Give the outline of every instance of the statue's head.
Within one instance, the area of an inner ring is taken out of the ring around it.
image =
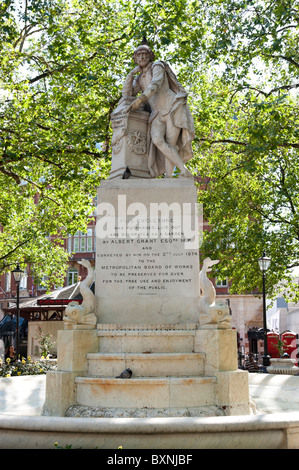
[[[147,52],[149,56],[150,62],[153,62],[155,57],[153,51],[148,47],[150,46],[145,45],[141,45],[137,47],[134,52],[133,57],[135,63],[139,63],[137,61],[138,54],[139,54],[142,52]]]
[[[133,57],[135,63],[138,64],[138,56],[143,52],[147,53],[149,58],[149,62],[153,62],[155,58],[153,51],[150,48],[147,41],[145,36],[144,35],[142,43],[136,48],[134,52]]]

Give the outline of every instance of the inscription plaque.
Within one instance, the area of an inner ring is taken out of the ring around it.
[[[198,232],[196,206],[196,191],[192,180],[163,179],[159,180],[117,180],[101,183],[98,196],[97,235],[96,275],[97,315],[102,323],[150,323],[189,322],[197,319],[198,311],[197,307],[199,287],[198,275],[199,271]],[[178,201],[174,203],[174,190]]]

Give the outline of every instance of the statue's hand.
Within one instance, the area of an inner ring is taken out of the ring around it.
[[[142,95],[134,100],[133,102],[129,107],[127,111],[127,112],[136,110],[137,109],[146,101],[146,97]]]
[[[140,66],[139,65],[135,67],[130,73],[130,74],[135,75],[138,73],[140,73],[142,70]]]

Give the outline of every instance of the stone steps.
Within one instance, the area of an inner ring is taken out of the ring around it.
[[[192,352],[194,348],[195,329],[127,329],[102,330],[98,330],[99,344],[99,351],[103,353],[111,353],[115,352],[120,353],[157,353]]]
[[[57,371],[50,371],[47,376],[47,393],[43,414],[53,416],[133,417],[142,416],[148,417],[165,416],[215,416],[219,414],[249,414],[248,383],[248,373],[237,369],[236,331],[232,330],[211,330],[176,324],[174,325],[103,325],[96,330],[76,329],[59,332],[60,344],[60,351]],[[115,378],[128,366],[133,370],[133,376],[129,379]],[[58,391],[54,398],[53,389]]]
[[[207,407],[215,405],[216,376],[205,376],[205,365],[206,355],[202,352],[194,352],[195,346],[196,325],[102,325],[98,328],[99,352],[87,353],[87,372],[85,376],[75,377],[77,407],[90,407],[94,409],[117,410],[122,414],[126,410],[153,410],[186,409],[192,407]],[[115,378],[126,368],[130,368],[134,375],[129,379]]]
[[[134,377],[141,377],[146,376],[153,377],[160,376],[164,377],[198,376],[204,374],[205,353],[91,353],[87,355],[88,367],[88,376],[111,377],[115,377],[121,373],[125,368],[131,368]]]
[[[128,379],[119,379],[108,377],[76,377],[75,381],[77,392],[77,404],[81,406],[86,406],[112,408],[125,408],[136,409],[147,408],[152,409],[190,407],[210,406],[215,404],[215,391],[216,377],[197,376],[195,377],[139,377]]]

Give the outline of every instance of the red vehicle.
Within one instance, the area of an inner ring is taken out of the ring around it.
[[[280,339],[279,334],[278,334],[274,332],[269,332],[268,331],[267,336],[268,354],[273,358],[278,358],[280,357],[278,347],[277,347],[279,339]]]
[[[291,331],[285,331],[285,332],[281,334],[281,340],[284,344],[283,348],[285,353],[287,353],[292,359],[296,359],[296,361],[295,365],[298,366],[298,334],[295,333]]]

